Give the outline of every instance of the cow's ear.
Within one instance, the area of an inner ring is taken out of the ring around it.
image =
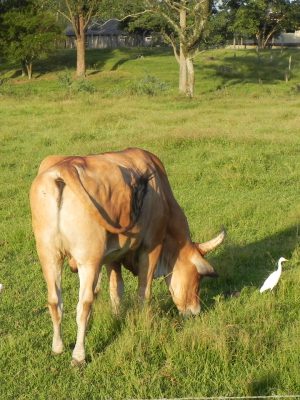
[[[193,253],[191,260],[193,264],[194,264],[196,268],[198,273],[203,276],[217,277],[218,275],[217,273],[207,260],[204,259],[197,249],[196,247]]]
[[[222,230],[222,232],[214,238],[206,242],[202,243],[195,243],[195,245],[200,253],[204,256],[204,255],[213,250],[223,242],[226,234],[225,230]]]

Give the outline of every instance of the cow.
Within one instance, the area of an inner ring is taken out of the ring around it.
[[[140,299],[147,301],[151,295],[151,285],[154,277],[164,276],[173,300],[180,313],[197,315],[200,311],[199,290],[200,279],[204,276],[217,276],[215,270],[203,256],[222,243],[225,235],[224,231],[211,240],[203,243],[196,243],[192,241],[186,217],[174,197],[163,164],[153,153],[137,148],[129,148],[123,151],[111,152],[83,157],[79,156],[50,156],[43,160],[30,189],[30,200],[33,230],[35,236],[37,251],[48,290],[48,305],[53,325],[52,352],[59,355],[63,350],[63,343],[61,335],[61,323],[63,311],[61,281],[63,259],[68,258],[72,271],[78,271],[80,285],[76,319],[77,323],[77,339],[72,355],[72,365],[83,363],[85,359],[84,343],[87,325],[94,297],[98,289],[98,282],[102,265],[107,266],[112,306],[116,312],[121,300],[123,285],[121,270],[122,265],[138,277],[138,294]]]

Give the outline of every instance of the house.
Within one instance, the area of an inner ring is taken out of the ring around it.
[[[277,47],[281,46],[286,47],[300,47],[300,30],[297,30],[293,32],[282,32],[276,36],[273,37],[268,44],[269,47]],[[245,38],[241,37],[237,40],[234,39],[234,41],[233,45],[226,46],[229,47],[236,47],[240,48],[247,47],[256,47],[257,45],[257,41],[253,38]]]
[[[151,34],[147,31],[140,33],[131,33],[123,30],[120,21],[115,19],[111,19],[103,23],[93,21],[88,27],[86,33],[86,48],[99,49],[129,47],[147,47],[152,46],[157,43],[158,39],[155,35]],[[76,48],[76,37],[73,29],[70,25],[65,31],[66,38],[65,45],[66,48]]]
[[[296,30],[295,32],[282,32],[279,36],[275,38],[272,44],[274,45],[293,46],[300,47],[300,30]]]

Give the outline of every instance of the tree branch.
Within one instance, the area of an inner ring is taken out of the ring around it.
[[[60,10],[57,10],[57,12],[70,22],[71,22],[71,23],[73,26],[73,22],[71,18],[66,14]]]
[[[194,51],[194,53],[192,57],[194,59],[200,55],[201,54],[205,52],[207,50],[201,50],[201,51],[197,49]]]
[[[194,12],[196,13],[200,10],[200,6],[201,7],[203,3],[207,2],[207,0],[199,0],[201,1],[197,1],[199,2],[195,4],[194,8]]]
[[[85,17],[85,21],[86,20],[84,25],[84,29],[86,29],[92,17],[93,13],[96,8],[97,0],[93,0],[91,4],[88,12],[87,13]]]
[[[169,7],[178,12],[179,12],[181,8],[186,8],[186,7],[181,5],[178,3],[171,3],[170,0],[165,0],[165,2]]]
[[[180,59],[177,48],[175,41],[171,38],[172,37],[165,32],[162,32],[162,34],[166,41],[170,43],[173,49],[174,55],[179,65],[180,63]]]
[[[150,13],[153,11],[149,9],[145,10],[144,11],[132,14],[129,14],[124,17],[120,19],[116,18],[112,18],[106,21],[102,24],[100,24],[96,22],[95,25],[100,29],[105,26],[108,22],[115,20],[121,22],[127,19],[128,18],[132,18],[137,17],[146,13]]]
[[[180,28],[179,25],[177,25],[175,21],[170,18],[165,12],[161,11],[153,11],[160,14],[166,21],[170,23],[170,24],[178,34],[181,38],[182,37],[182,33]]]
[[[194,8],[195,14],[195,23],[193,28],[193,32],[188,42],[188,46],[192,48],[193,47],[197,46],[197,45],[200,40],[206,24],[207,22],[210,11],[209,8],[209,0],[202,0],[198,2]],[[202,9],[203,13],[200,13],[200,7],[202,7]],[[200,14],[197,16],[198,12]]]
[[[278,26],[280,22],[284,19],[286,15],[285,14],[281,16],[282,17],[278,19],[275,26],[273,28],[269,33],[264,41],[263,46],[264,47],[265,47],[272,35],[275,33]]]
[[[72,10],[70,5],[69,0],[64,0],[68,10],[69,14],[69,18],[65,15],[68,20],[70,21],[73,26],[73,28],[77,30],[76,23],[74,16],[74,14]]]
[[[152,13],[161,15],[173,28],[177,33],[180,37],[181,33],[180,26],[166,13],[163,10],[159,5],[153,4],[153,1],[149,0],[147,0],[146,3],[149,7],[149,11]],[[168,0],[165,0],[165,2],[168,6]]]

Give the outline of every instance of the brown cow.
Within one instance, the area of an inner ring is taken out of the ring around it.
[[[69,257],[71,269],[78,270],[80,283],[79,298],[76,321],[78,326],[76,345],[73,351],[73,363],[82,363],[85,358],[84,341],[87,324],[102,264],[107,264],[110,285],[110,295],[114,309],[118,308],[123,290],[123,283],[121,273],[121,263],[138,277],[138,292],[141,299],[150,299],[152,281],[155,276],[164,275],[175,305],[182,314],[198,314],[200,310],[198,291],[201,277],[206,275],[216,276],[214,269],[203,257],[207,252],[212,250],[224,240],[224,231],[213,239],[202,244],[192,242],[186,217],[173,196],[164,167],[158,158],[147,151],[132,148],[122,151],[84,157],[71,157],[49,156],[41,164],[38,175],[33,182],[30,193],[33,227],[39,257],[48,289],[48,302],[54,330],[52,347],[53,353],[60,353],[64,350],[61,335],[62,306],[61,285],[62,264],[65,257]]]

